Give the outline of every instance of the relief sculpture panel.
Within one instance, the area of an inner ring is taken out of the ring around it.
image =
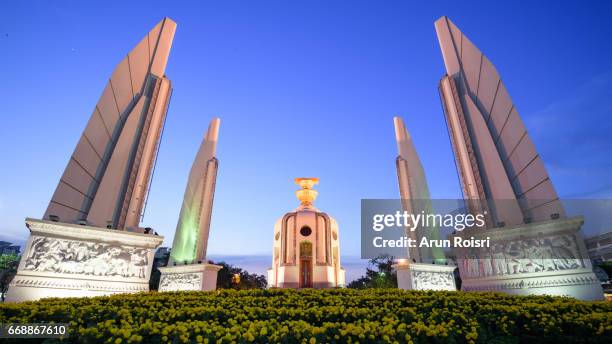
[[[120,246],[104,243],[95,243],[47,237],[35,237],[32,242],[24,264],[24,270],[30,271],[75,274],[94,276],[137,278],[146,278],[146,272],[148,264],[148,249],[125,246]]]
[[[187,290],[199,290],[201,287],[201,275],[196,273],[183,273],[179,274],[174,274],[162,275],[159,288],[160,291]]]
[[[491,247],[478,249],[473,248],[462,253],[462,258],[458,259],[461,275],[465,277],[482,277],[506,275],[513,275],[525,273],[570,270],[584,267],[584,263],[581,258],[575,235],[567,234],[547,237],[542,236],[502,242],[492,242]]]
[[[450,288],[455,289],[455,284],[454,277],[452,273],[446,273],[423,271],[414,271],[413,274],[414,287],[418,290],[432,290],[445,289],[440,287],[446,287]]]

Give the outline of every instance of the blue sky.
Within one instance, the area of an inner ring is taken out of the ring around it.
[[[3,1],[0,5],[0,210],[0,239],[23,243],[28,234],[22,220],[26,217],[41,217],[73,149],[114,66],[165,15],[175,20],[178,26],[166,73],[173,83],[174,90],[144,223],[166,236],[166,245],[171,245],[188,172],[210,118],[218,115],[222,120],[218,150],[220,165],[209,248],[211,255],[268,255],[271,249],[273,225],[277,218],[297,206],[293,177],[312,176],[320,177],[318,207],[338,219],[343,256],[359,256],[359,207],[361,198],[398,198],[392,116],[402,115],[416,143],[434,198],[458,198],[461,194],[436,86],[445,71],[432,22],[447,14],[496,65],[544,160],[561,197],[612,198],[612,119],[612,25],[608,20],[612,2],[551,1],[474,2],[370,1],[213,1],[176,4],[172,1],[114,2]]]

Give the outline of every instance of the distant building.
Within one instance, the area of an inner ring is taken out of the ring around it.
[[[152,290],[158,290],[159,285],[160,281],[161,273],[159,269],[160,267],[164,267],[168,265],[171,250],[167,247],[159,247],[156,251],[154,255],[151,272],[149,280],[149,288]]]
[[[600,281],[608,299],[612,298],[612,290],[610,262],[612,262],[612,231],[603,234],[590,237],[585,239],[585,243],[589,257],[593,263],[593,270]]]
[[[12,243],[4,241],[0,241],[0,255],[11,254],[17,254],[17,256],[20,252],[20,246],[16,245],[13,245]]]
[[[596,262],[601,262],[612,261],[612,231],[599,235],[593,236],[585,239],[585,243],[589,257]]]
[[[159,247],[155,253],[154,258],[153,267],[154,269],[158,267],[163,266],[162,267],[167,265],[169,260],[171,250],[167,247]]]

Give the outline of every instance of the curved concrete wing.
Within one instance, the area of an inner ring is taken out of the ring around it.
[[[195,263],[206,260],[207,245],[209,234],[218,165],[218,161],[215,156],[220,123],[220,118],[215,118],[210,123],[206,134],[197,153],[189,175],[171,252],[171,262]]]
[[[493,226],[519,224],[524,222],[549,220],[552,218],[565,217],[565,213],[540,157],[495,67],[485,55],[445,16],[434,22],[447,73],[440,83],[440,91],[465,198],[469,200],[489,200],[488,209],[492,215]]]
[[[44,215],[44,219],[70,223],[84,223],[100,227],[123,229],[138,225],[143,207],[171,93],[171,85],[164,73],[177,24],[167,17],[156,25],[116,67],[109,80],[70,159]]]
[[[424,170],[411,137],[401,117],[394,117],[394,122],[398,152],[398,156],[396,162],[398,181],[403,210],[412,214],[418,214],[422,212],[426,214],[435,214],[432,203],[430,198],[430,194]],[[438,247],[431,248],[427,247],[415,247],[408,249],[408,254],[410,258],[420,263],[446,263],[445,255],[442,249]],[[423,237],[435,240],[439,239],[439,228],[418,228],[414,231],[406,230],[406,235],[411,238],[420,242]]]

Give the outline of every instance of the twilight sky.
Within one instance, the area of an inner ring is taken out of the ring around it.
[[[179,6],[170,1],[116,2],[2,1],[0,9],[0,239],[21,243],[27,238],[24,217],[41,217],[80,135],[115,65],[164,15],[174,19],[178,26],[166,73],[173,83],[174,89],[144,222],[166,237],[165,245],[171,245],[188,172],[211,117],[218,116],[222,119],[218,149],[220,164],[209,245],[210,255],[267,255],[271,252],[273,225],[277,218],[298,205],[293,177],[314,176],[321,178],[316,206],[338,219],[343,257],[360,255],[360,198],[398,198],[395,164],[396,153],[392,116],[402,115],[419,151],[434,198],[460,198],[458,179],[436,86],[445,71],[432,22],[446,14],[492,60],[503,78],[562,198],[612,198],[612,45],[611,2],[551,1],[474,2],[372,1],[211,1]]]

